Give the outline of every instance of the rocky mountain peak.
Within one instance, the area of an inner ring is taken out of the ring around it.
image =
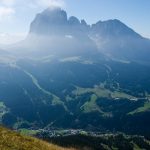
[[[142,37],[133,30],[127,26],[119,20],[118,19],[114,19],[112,20],[102,21],[98,21],[97,23],[92,25],[92,30],[94,33],[98,33],[100,35],[105,37],[107,36],[115,38],[116,37],[122,37],[126,36],[131,37]]]

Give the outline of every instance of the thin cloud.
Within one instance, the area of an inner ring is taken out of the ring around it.
[[[65,7],[65,4],[64,0],[37,0],[35,1],[38,6],[47,7],[61,7],[61,8]]]
[[[3,5],[7,6],[11,6],[15,4],[16,0],[0,0],[0,3]]]
[[[65,8],[65,0],[0,0],[0,16],[1,32],[3,33],[0,33],[0,43],[6,43],[4,44],[10,43],[8,44],[13,43],[17,41],[19,41],[19,39],[23,39],[24,38],[26,34],[22,33],[9,34],[5,33],[7,31],[3,31],[3,28],[5,28],[5,23],[8,28],[11,28],[12,25],[13,27],[15,23],[16,27],[20,26],[20,29],[22,25],[20,22],[22,21],[22,17],[21,19],[20,16],[25,14],[26,13],[31,12],[31,16],[35,17],[34,16],[35,14],[39,12],[47,8],[48,7],[58,7]],[[27,24],[25,21],[25,25],[27,26]],[[16,29],[14,26],[14,30],[16,31]],[[30,20],[29,24],[31,22]],[[19,21],[19,26],[18,24]],[[32,13],[36,13],[34,14]],[[24,30],[23,32],[25,32]],[[30,16],[29,17],[30,19]]]
[[[12,8],[4,7],[0,7],[0,21],[4,20],[2,19],[7,19],[11,17],[15,12],[16,11]]]
[[[10,44],[15,43],[19,41],[24,39],[26,37],[26,33],[10,33],[12,34],[6,33],[0,33],[0,44]]]

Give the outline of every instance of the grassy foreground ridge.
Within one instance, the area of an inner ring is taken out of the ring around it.
[[[76,149],[68,148],[70,149],[62,148],[61,147],[51,144],[50,144],[41,140],[36,139],[36,138],[20,135],[19,133],[11,131],[5,128],[1,127],[0,128],[0,150],[74,150]]]

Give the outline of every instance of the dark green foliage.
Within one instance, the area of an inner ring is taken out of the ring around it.
[[[45,136],[44,139],[55,144],[65,147],[77,147],[77,148],[82,150],[84,147],[94,150],[106,150],[110,149],[127,150],[133,150],[137,147],[134,146],[136,145],[141,149],[149,150],[150,149],[150,145],[147,140],[143,137],[135,136],[128,136],[121,134],[113,134],[115,135],[109,134],[105,134],[98,137],[81,135],[76,135],[60,137],[56,137],[50,138]]]
[[[26,127],[28,128],[33,127],[42,127],[49,126],[59,128],[79,128],[103,131],[121,131],[133,134],[150,135],[149,126],[150,126],[149,115],[149,107],[142,112],[130,114],[139,108],[142,108],[146,102],[149,103],[145,96],[150,93],[149,88],[149,81],[150,67],[133,63],[123,63],[111,61],[100,60],[97,62],[90,64],[86,64],[79,62],[63,62],[55,60],[46,63],[41,61],[29,60],[19,60],[15,68],[8,65],[0,65],[1,74],[0,75],[0,99],[5,105],[9,111],[9,116],[5,113],[2,118],[2,123],[9,126],[17,128]],[[80,94],[75,94],[77,87],[80,87],[86,91]],[[101,83],[102,89],[98,89],[95,94],[93,90],[96,84],[98,87]],[[140,100],[137,100],[139,97],[144,97]],[[131,100],[131,97],[135,98],[136,100]],[[95,98],[93,100],[92,98],[93,93]],[[138,74],[136,70],[139,70]],[[84,110],[86,105],[86,111]],[[26,124],[23,122],[29,122]],[[117,97],[121,96],[121,98]]]

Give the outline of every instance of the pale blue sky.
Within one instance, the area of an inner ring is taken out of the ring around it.
[[[123,22],[132,28],[137,32],[141,34],[146,37],[150,38],[150,0],[0,0],[0,43],[9,43],[14,42],[20,39],[20,38],[24,38],[25,34],[28,32],[30,23],[34,18],[36,14],[36,13],[40,12],[49,6],[49,5],[54,6],[60,6],[64,8],[68,13],[68,16],[73,15],[79,18],[79,19],[83,19],[83,18],[90,24],[94,23],[100,20],[117,19],[121,20]]]

